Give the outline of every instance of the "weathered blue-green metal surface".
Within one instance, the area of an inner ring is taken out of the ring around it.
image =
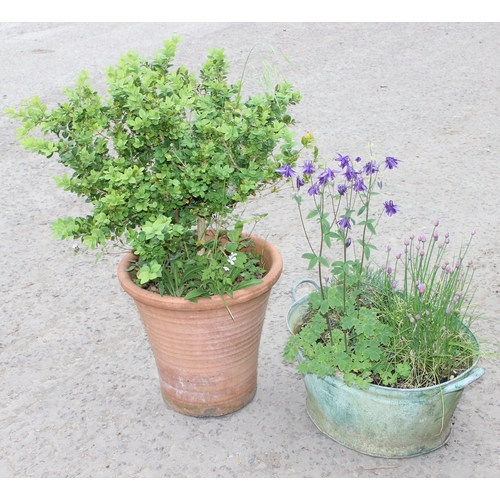
[[[311,419],[320,430],[334,440],[349,448],[368,455],[387,458],[401,458],[415,456],[430,452],[442,446],[448,440],[451,430],[451,419],[465,387],[482,376],[485,370],[476,366],[478,359],[473,366],[455,379],[439,385],[420,389],[395,389],[372,385],[367,389],[361,389],[357,386],[347,386],[340,375],[321,378],[311,373],[303,375],[307,391],[307,410]],[[290,308],[286,316],[287,326],[291,333],[295,333],[308,306],[308,295],[297,300]],[[307,280],[302,280],[293,289],[292,294],[296,300],[296,287]]]

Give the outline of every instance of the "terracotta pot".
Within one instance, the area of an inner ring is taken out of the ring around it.
[[[234,292],[233,298],[224,297],[235,321],[231,318],[221,297],[202,298],[195,303],[177,297],[163,296],[143,289],[135,284],[126,270],[137,257],[130,252],[122,260],[118,269],[118,278],[123,289],[134,299],[145,327],[155,358],[158,370],[162,395],[168,406],[180,413],[195,416],[218,416],[234,412],[249,403],[254,397],[257,387],[257,369],[259,344],[270,291],[279,278],[282,270],[282,258],[277,248],[259,237],[251,236],[257,250],[263,254],[267,272],[261,284]]]

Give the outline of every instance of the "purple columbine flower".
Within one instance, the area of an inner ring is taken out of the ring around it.
[[[352,229],[350,222],[348,217],[344,217],[338,221],[338,223],[339,227],[343,230],[350,229],[348,230]]]
[[[343,196],[347,190],[348,189],[347,185],[343,184],[339,185],[338,185],[337,189],[340,196]]]
[[[305,175],[311,175],[317,170],[313,167],[313,163],[312,160],[305,160],[302,168],[304,176]]]
[[[358,174],[359,173],[355,171],[351,164],[348,164],[344,173],[343,174],[347,181],[350,182],[356,179]]]
[[[343,156],[339,153],[337,152],[338,157],[336,159],[340,164],[341,168],[344,168],[350,165],[350,160],[349,156]]]
[[[396,204],[395,206],[392,200],[390,200],[385,202],[384,203],[385,210],[387,214],[387,215],[391,217],[393,215],[394,215],[401,210],[399,208]]]
[[[353,189],[354,191],[358,192],[367,191],[368,189],[364,182],[363,178],[361,177],[357,177],[354,182]]]
[[[401,160],[396,159],[393,157],[386,157],[385,164],[386,164],[386,168],[388,168],[391,170],[394,168],[396,168]]]
[[[308,194],[311,196],[318,195],[320,194],[319,186],[318,183],[314,183],[308,190]]]
[[[297,191],[300,191],[300,189],[303,185],[304,187],[305,182],[303,178],[299,176],[297,176],[296,183]]]
[[[296,174],[291,165],[287,164],[275,171],[279,173],[280,174],[286,179],[290,178],[295,176]]]
[[[350,246],[352,242],[351,238],[349,236],[346,240],[345,245],[346,248],[350,247]]]
[[[325,184],[330,180],[332,180],[335,178],[335,174],[336,172],[329,168],[325,168],[325,169],[322,173],[318,175],[318,182],[321,186]]]
[[[363,169],[366,175],[368,176],[373,174],[379,171],[378,166],[377,168],[376,162],[377,161],[373,160],[367,163],[366,163]]]

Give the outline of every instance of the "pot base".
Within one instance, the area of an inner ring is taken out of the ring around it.
[[[310,397],[307,397],[306,404],[306,410],[311,420],[320,431],[331,439],[347,448],[365,455],[381,458],[393,459],[398,458],[408,458],[423,455],[431,452],[441,447],[447,443],[451,435],[452,426],[449,421],[447,428],[442,430],[432,447],[426,447],[423,443],[420,449],[396,449],[387,443],[383,448],[380,444],[367,442],[364,436],[359,436],[358,440],[346,438],[344,434],[333,426],[331,421],[328,416],[324,414],[318,406]]]
[[[216,406],[209,406],[203,407],[200,403],[190,404],[181,401],[177,401],[171,398],[162,390],[161,393],[163,400],[168,407],[176,412],[191,416],[202,418],[223,416],[238,411],[248,404],[254,399],[257,389],[257,384],[256,386],[237,400],[223,403]]]

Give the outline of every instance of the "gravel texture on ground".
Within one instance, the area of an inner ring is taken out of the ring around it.
[[[52,177],[64,171],[59,163],[22,150],[14,136],[18,124],[0,114],[1,170],[0,264],[2,269],[0,331],[0,477],[281,477],[500,477],[500,365],[492,358],[480,360],[486,375],[466,389],[453,419],[453,430],[447,445],[429,454],[409,459],[382,459],[363,455],[335,443],[317,429],[306,414],[304,385],[293,364],[283,362],[282,353],[288,335],[284,314],[292,303],[291,288],[300,278],[313,277],[301,256],[307,249],[297,220],[296,206],[288,188],[254,199],[244,207],[247,214],[269,213],[269,217],[259,223],[255,232],[279,246],[285,262],[282,277],[272,292],[261,341],[257,397],[247,406],[234,414],[216,418],[198,419],[173,412],[162,402],[153,356],[134,303],[120,288],[115,274],[121,254],[108,255],[96,264],[93,254],[73,255],[72,242],[53,239],[50,224],[59,217],[83,214],[88,205],[56,187]],[[301,103],[292,110],[298,137],[311,130],[324,157],[332,161],[337,152],[367,158],[371,141],[376,159],[394,156],[404,162],[386,178],[385,194],[403,208],[400,214],[383,224],[380,232],[393,238],[382,243],[397,248],[409,233],[429,232],[437,218],[443,231],[448,230],[457,249],[474,227],[478,230],[470,255],[476,265],[477,309],[482,316],[474,328],[480,340],[498,354],[500,305],[499,244],[500,212],[498,206],[500,151],[500,23],[435,23],[0,23],[0,108],[19,107],[22,99],[36,94],[52,106],[63,100],[61,88],[72,85],[81,69],[89,70],[97,90],[105,89],[104,70],[129,49],[149,58],[171,35],[182,35],[176,61],[197,71],[210,47],[225,47],[231,66],[231,78],[238,79],[251,52],[245,76],[249,89],[255,88],[267,60],[304,95]]]

